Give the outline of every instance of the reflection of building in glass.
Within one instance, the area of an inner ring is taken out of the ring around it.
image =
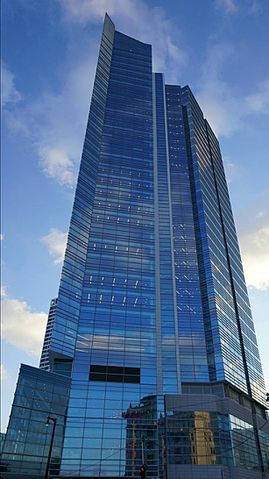
[[[192,457],[192,464],[216,464],[216,456],[214,450],[214,438],[213,433],[211,429],[210,418],[210,414],[207,412],[197,411],[193,412],[194,418],[194,428],[190,430],[191,447]]]
[[[47,463],[48,454],[51,438],[51,427],[46,425],[48,416],[57,417],[57,422],[52,452],[50,472],[52,474],[58,475],[59,473],[63,442],[65,418],[69,393],[70,379],[65,377],[53,374],[25,365],[21,365],[17,386],[6,436],[2,453],[2,470],[13,473],[16,479],[18,472],[30,475],[33,474],[40,474],[44,475]]]
[[[147,477],[164,477],[165,459],[164,426],[164,418],[163,399],[156,396],[149,396],[143,398],[140,403],[134,406],[130,404],[126,412],[123,412],[123,418],[126,419],[126,477],[137,477],[141,465],[144,464],[146,469]]]
[[[260,428],[259,433],[260,439],[261,449],[263,460],[264,465],[266,472],[269,468],[269,438],[267,430],[265,433],[265,428],[264,428],[261,430]]]
[[[252,425],[241,420],[235,417],[231,417],[232,437],[234,447],[234,451],[235,459],[237,464],[242,466],[246,465],[249,467],[254,467],[254,468],[258,466],[258,459],[257,454],[255,450],[255,438],[253,429]]]
[[[42,357],[42,369],[35,369],[36,376],[46,383],[71,380],[70,393],[64,397],[68,401],[59,471],[61,476],[120,477],[138,477],[140,463],[145,459],[148,478],[183,479],[258,479],[268,466],[267,448],[269,427],[266,422],[264,382],[218,141],[213,133],[189,87],[166,85],[162,73],[152,73],[151,47],[117,31],[107,16],[104,27],[65,257],[57,302],[54,306]],[[18,453],[17,443],[8,439],[12,427],[14,404],[6,439],[13,462],[10,469],[20,472],[26,463],[25,448]],[[30,435],[26,437],[27,454],[34,458],[37,453]],[[23,432],[34,426],[30,417],[23,426]],[[56,403],[50,409],[58,417]],[[41,432],[45,415],[37,426]],[[238,428],[241,435],[244,445],[238,438]],[[42,458],[48,453],[44,445]]]

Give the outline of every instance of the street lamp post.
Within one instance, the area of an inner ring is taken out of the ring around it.
[[[48,416],[47,419],[46,426],[48,426],[51,422],[53,423],[53,427],[52,431],[50,444],[48,456],[46,470],[45,475],[45,479],[48,479],[49,475],[49,470],[51,458],[53,444],[55,432],[56,427],[57,419],[50,416]]]

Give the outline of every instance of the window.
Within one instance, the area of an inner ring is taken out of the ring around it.
[[[93,381],[103,381],[114,382],[129,383],[133,383],[140,384],[140,368],[114,366],[91,365],[89,379]]]

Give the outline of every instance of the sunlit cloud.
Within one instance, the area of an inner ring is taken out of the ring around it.
[[[39,356],[44,336],[47,314],[40,312],[33,312],[26,302],[15,299],[6,298],[2,302],[2,337],[6,342],[27,353],[34,356]]]
[[[269,225],[268,225],[246,234],[242,236],[240,242],[246,280],[247,285],[263,290],[269,288]]]
[[[264,191],[260,196],[258,203],[249,207],[247,211],[242,211],[240,219],[240,229],[239,233],[240,246],[247,285],[258,290],[264,290],[269,289],[269,213],[267,205],[268,205],[268,191]]]
[[[53,257],[53,261],[55,264],[59,264],[63,262],[66,245],[67,237],[67,233],[60,230],[56,228],[51,228],[48,234],[41,238],[42,243],[45,244],[48,249],[49,254]]]

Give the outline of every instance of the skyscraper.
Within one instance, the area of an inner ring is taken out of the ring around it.
[[[138,478],[140,469],[144,465],[147,478],[186,479],[266,478],[269,470],[269,428],[266,415],[265,388],[222,161],[218,142],[189,87],[166,85],[162,73],[152,73],[151,46],[116,31],[112,21],[106,15],[102,39],[58,297],[51,306],[40,369],[22,366],[4,446],[2,467],[11,473],[43,474],[47,465],[49,445],[53,442],[49,472],[63,476],[115,477]],[[56,419],[56,435],[52,435],[51,418]]]

